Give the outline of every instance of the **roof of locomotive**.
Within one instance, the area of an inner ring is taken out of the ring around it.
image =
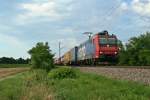
[[[93,36],[98,35],[101,37],[102,37],[115,38],[116,38],[116,35],[112,34],[112,35],[109,34],[107,30],[103,30],[105,31],[99,32]]]

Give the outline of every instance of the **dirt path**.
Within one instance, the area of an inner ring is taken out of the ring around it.
[[[145,69],[129,68],[111,68],[95,67],[79,67],[80,70],[84,72],[90,72],[99,74],[105,76],[112,78],[118,79],[129,80],[140,82],[147,84],[149,84],[150,86],[150,69]]]
[[[0,79],[10,76],[15,74],[29,70],[29,68],[0,68]]]

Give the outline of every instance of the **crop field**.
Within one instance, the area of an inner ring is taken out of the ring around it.
[[[0,79],[5,77],[13,75],[17,73],[23,72],[29,70],[29,68],[0,68]]]

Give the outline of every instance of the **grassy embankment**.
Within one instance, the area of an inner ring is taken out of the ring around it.
[[[78,72],[78,76],[77,78],[69,79],[70,78],[62,79],[50,79],[46,77],[46,72],[37,70],[36,71],[24,72],[23,74],[19,74],[12,78],[4,80],[0,82],[0,98],[3,100],[32,100],[30,99],[39,100],[51,99],[62,100],[149,100],[150,98],[150,88],[149,86],[145,86],[141,84],[133,82],[122,81],[118,80],[111,79],[101,76],[93,74],[90,74]]]

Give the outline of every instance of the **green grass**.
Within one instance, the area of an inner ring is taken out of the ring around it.
[[[19,100],[19,97],[21,93],[23,84],[23,80],[24,74],[22,73],[20,74],[18,74],[10,78],[8,78],[4,80],[0,81],[0,100]]]
[[[69,78],[61,79],[48,79],[46,76],[45,78],[46,74],[44,71],[35,70],[35,71],[26,72],[22,74],[18,74],[17,76],[1,81],[0,82],[0,99],[5,100],[18,100],[22,99],[29,100],[44,100],[47,98],[52,98],[56,100],[150,100],[150,86],[145,86],[142,84],[133,82],[123,81],[111,79],[101,76],[94,74],[85,73],[77,72],[78,76],[77,78],[72,78],[74,79]]]
[[[118,81],[100,76],[92,74],[79,73],[79,78],[77,79],[68,79],[58,80],[54,80],[53,86],[56,94],[57,94],[56,97],[58,100],[149,100],[150,98],[150,87],[140,84],[132,82],[122,81]]]
[[[0,83],[0,100],[45,100],[49,97],[53,98],[52,97],[50,94],[52,94],[50,89],[52,88],[47,84],[47,77],[44,76],[48,75],[46,73],[46,71],[40,70],[34,70],[36,71],[31,70],[30,71],[21,73],[13,76],[10,78],[6,78],[5,80],[1,80]]]
[[[0,64],[0,68],[19,68],[26,67],[30,67],[30,65],[28,64]]]

